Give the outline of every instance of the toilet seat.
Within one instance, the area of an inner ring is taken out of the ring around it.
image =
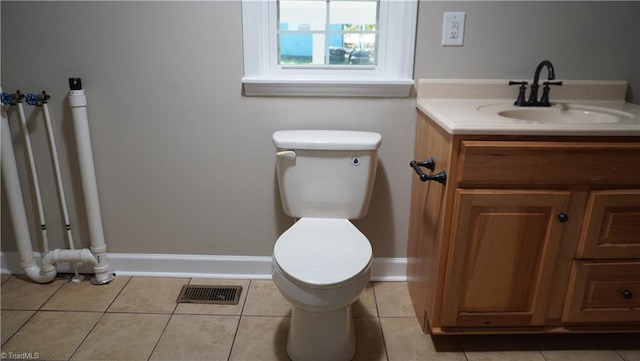
[[[372,259],[372,249],[368,239],[347,219],[325,218],[302,218],[280,236],[276,242],[273,255],[275,265],[292,282],[305,286],[315,288],[330,288],[339,286],[367,272]]]

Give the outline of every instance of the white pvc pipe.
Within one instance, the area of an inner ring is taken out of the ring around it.
[[[109,283],[114,277],[108,270],[109,266],[107,258],[102,222],[92,150],[90,138],[87,109],[87,100],[84,90],[73,87],[68,96],[69,103],[71,107],[78,153],[82,185],[89,228],[91,247],[91,251],[95,256],[97,264],[94,268],[95,276],[92,282],[98,284]]]
[[[49,142],[55,173],[59,199],[61,204],[68,242],[71,250],[75,250],[75,245],[73,239],[67,206],[66,198],[63,185],[60,167],[58,154],[49,111],[46,96],[46,94],[43,94],[43,101],[42,105]],[[82,280],[82,276],[79,275],[77,263],[73,262],[73,269],[75,275],[72,280],[77,283]]]
[[[35,192],[39,218],[42,233],[44,253],[47,253],[49,250],[45,219],[40,189],[35,163],[31,142],[23,107],[22,100],[18,98],[17,103],[17,107],[19,111],[19,117],[25,145],[28,157],[29,165]]]
[[[22,194],[9,123],[4,107],[1,107],[1,125],[0,132],[2,175],[9,205],[10,214],[16,237],[18,252],[20,256],[20,263],[26,275],[35,282],[42,283],[49,283],[56,277],[57,271],[55,265],[60,262],[80,262],[89,263],[95,266],[99,264],[97,259],[89,249],[71,250],[64,250],[56,249],[45,253],[42,259],[42,268],[37,263],[34,256]]]
[[[9,208],[17,243],[18,252],[20,256],[20,264],[29,278],[40,283],[45,283],[50,282],[56,277],[56,268],[50,265],[43,269],[38,266],[34,257],[23,198],[18,174],[10,128],[4,107],[2,107],[1,114],[1,158],[3,183],[5,187]]]
[[[44,256],[42,260],[42,264],[43,268],[49,265],[53,265],[62,262],[78,262],[89,263],[95,266],[97,262],[94,256],[89,249],[67,250],[56,249],[49,252]]]

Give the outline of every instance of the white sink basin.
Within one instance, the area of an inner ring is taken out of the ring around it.
[[[625,112],[604,108],[570,104],[557,104],[551,107],[512,107],[497,111],[499,116],[516,120],[522,120],[535,122],[550,123],[593,124],[603,124],[614,123],[626,120],[633,119],[633,115]]]

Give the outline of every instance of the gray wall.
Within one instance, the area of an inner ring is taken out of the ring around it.
[[[88,243],[70,114],[65,98],[68,76],[82,77],[87,94],[96,169],[106,239],[110,252],[270,256],[275,239],[291,222],[282,212],[275,177],[275,158],[270,137],[275,130],[322,128],[370,130],[383,133],[383,144],[370,213],[365,219],[354,222],[371,239],[376,257],[405,257],[409,212],[411,175],[408,165],[413,153],[416,99],[246,98],[241,94],[242,60],[241,5],[239,1],[175,2],[2,2],[1,7],[1,78],[4,91],[39,92],[44,89],[52,96],[50,107],[55,126],[76,242],[88,247]],[[640,88],[640,3],[586,2],[420,2],[414,78],[530,78],[537,63],[546,58],[554,62],[559,79],[627,79],[635,90]],[[43,190],[51,247],[63,247],[63,236],[41,111],[26,107]],[[442,11],[459,10],[468,12],[464,48],[441,48]],[[2,251],[16,250],[3,189],[2,202]],[[24,153],[15,110],[8,109],[22,178],[27,179]],[[39,240],[39,228],[29,181],[22,186],[29,206],[32,238]]]
[[[416,48],[415,78],[463,78],[532,79],[536,65],[545,58],[553,62],[558,79],[616,80],[627,80],[630,84],[628,100],[640,104],[640,7],[640,2],[636,1],[464,1],[445,1],[439,2],[421,1],[419,10],[418,33]],[[466,17],[464,47],[440,47],[443,11],[466,11]]]

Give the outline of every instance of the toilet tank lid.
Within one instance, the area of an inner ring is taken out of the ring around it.
[[[381,137],[380,133],[364,131],[328,130],[283,130],[277,131],[273,134],[273,143],[277,148],[290,149],[313,150],[375,150],[381,145]]]

